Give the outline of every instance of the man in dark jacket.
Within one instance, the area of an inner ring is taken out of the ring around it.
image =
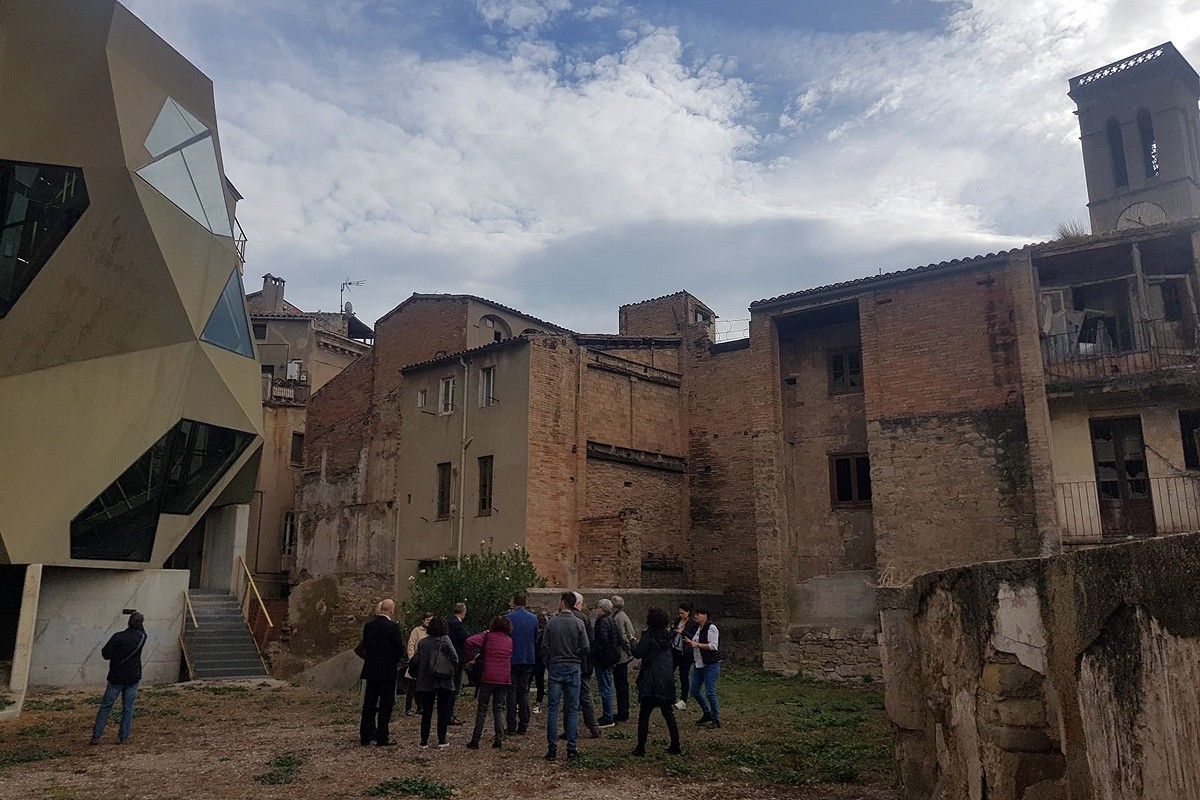
[[[620,634],[613,617],[614,604],[609,599],[601,599],[597,605],[597,616],[593,630],[593,637],[591,647],[591,659],[594,666],[596,681],[601,700],[602,715],[598,723],[599,728],[614,727],[614,667],[618,662],[622,654],[620,646]]]
[[[591,738],[600,738],[601,733],[595,716],[591,688],[594,666],[591,662],[590,653],[593,631],[593,624],[591,618],[586,612],[586,607],[582,593],[572,592],[576,602],[571,613],[583,623],[587,640],[588,649],[582,660],[579,694],[579,711]]]
[[[454,647],[458,660],[458,664],[454,684],[454,698],[451,708],[451,719],[449,724],[455,726],[465,724],[456,715],[454,705],[462,689],[463,675],[466,663],[465,654],[466,641],[470,635],[465,625],[465,616],[468,608],[464,602],[455,603],[452,616],[447,619],[450,640]]]
[[[109,661],[106,689],[95,722],[91,741],[92,745],[99,744],[118,694],[122,699],[122,713],[118,735],[121,745],[130,741],[134,705],[138,685],[142,677],[142,666],[141,657],[147,638],[144,628],[144,616],[135,610],[129,616],[127,628],[113,635],[101,650],[102,657]]]
[[[375,618],[364,625],[361,642],[355,651],[364,661],[360,676],[365,682],[360,724],[360,745],[367,746],[374,740],[379,747],[390,746],[389,724],[395,701],[398,666],[405,653],[405,645],[400,628],[393,620],[395,609],[394,600],[386,599],[379,604]]]

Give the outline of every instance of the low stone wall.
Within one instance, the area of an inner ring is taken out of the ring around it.
[[[793,585],[789,605],[790,624],[787,639],[775,649],[763,653],[763,664],[766,669],[787,674],[800,674],[822,680],[844,681],[882,678],[882,670],[878,645],[879,624],[875,606],[875,577],[871,571],[845,571],[835,574],[814,577]]]
[[[887,712],[895,726],[904,798],[948,800],[1122,800],[1200,797],[1200,535],[1188,534],[1070,553],[1051,558],[993,562],[920,576],[908,588],[879,590]]]

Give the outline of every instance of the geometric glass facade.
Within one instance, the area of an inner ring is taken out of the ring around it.
[[[0,248],[0,318],[4,317],[43,267],[88,206],[88,197],[81,169],[77,168],[0,160]]]
[[[256,358],[251,335],[251,329],[245,306],[245,296],[239,270],[234,268],[220,296],[201,335],[201,340],[252,359]]]
[[[71,522],[70,549],[72,558],[120,561],[150,561],[159,514],[190,514],[234,463],[254,438],[253,434],[190,420],[181,420],[128,468]]]

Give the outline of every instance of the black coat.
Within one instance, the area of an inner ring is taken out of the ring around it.
[[[634,647],[633,656],[642,660],[637,680],[638,698],[642,703],[670,704],[676,700],[675,663],[672,647],[673,633],[665,629],[661,630],[645,629]]]
[[[458,657],[459,664],[462,665],[465,660],[465,647],[469,634],[464,622],[455,615],[451,615],[447,620],[448,634]]]
[[[114,634],[101,650],[102,657],[110,662],[107,678],[109,683],[125,686],[130,686],[139,682],[142,676],[142,655],[147,637],[145,631],[131,627]]]
[[[363,653],[364,657],[360,678],[367,680],[396,680],[398,665],[405,657],[405,644],[398,624],[383,615],[379,615],[364,625],[359,652]]]
[[[613,666],[619,661],[621,656],[619,631],[614,620],[610,614],[598,617],[594,627],[591,645],[591,659],[593,664],[598,667],[607,669]]]

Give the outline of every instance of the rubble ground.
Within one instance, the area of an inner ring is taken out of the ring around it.
[[[680,716],[684,758],[665,755],[665,726],[656,711],[646,759],[631,758],[636,720],[605,730],[602,740],[581,739],[579,760],[544,762],[545,704],[526,737],[510,737],[502,751],[491,750],[488,727],[480,751],[466,750],[469,728],[453,727],[449,750],[417,749],[417,717],[404,717],[402,696],[391,726],[396,748],[358,746],[358,692],[323,693],[278,682],[200,682],[146,688],[138,697],[133,740],[124,746],[116,744],[117,708],[101,746],[87,745],[100,693],[57,691],[30,693],[22,717],[0,724],[0,798],[189,798],[352,798],[369,797],[470,798],[715,798],[810,798],[814,800],[895,800],[890,736],[878,685],[828,684],[748,670],[730,670],[721,676],[722,729],[697,729],[695,701]],[[468,694],[459,700],[459,716],[473,720],[474,698]]]

